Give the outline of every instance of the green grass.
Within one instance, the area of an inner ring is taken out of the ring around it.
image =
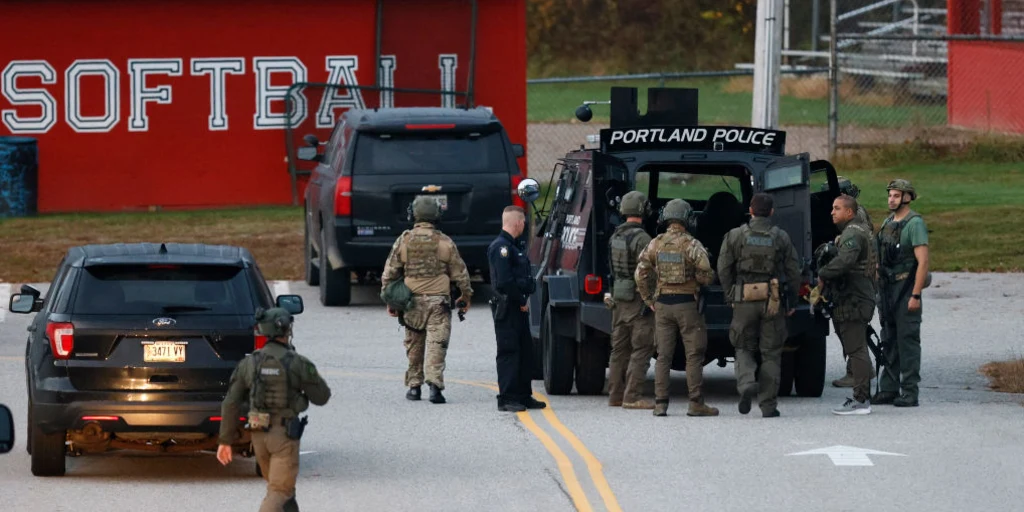
[[[534,84],[528,86],[528,122],[575,122],[574,111],[584,100],[608,100],[611,86],[637,87],[640,113],[646,112],[646,88],[660,86],[658,80],[627,80],[629,81]],[[677,80],[666,80],[663,86],[698,88],[699,118],[701,124],[728,124],[748,126],[751,122],[752,93],[743,91],[736,83],[739,79],[726,77]],[[857,125],[881,127],[901,127],[909,125],[946,125],[946,104],[911,106],[898,106],[865,104],[870,98],[866,96],[854,98],[844,90],[839,107],[839,115],[845,125]],[[816,78],[814,83],[803,88],[802,98],[788,93],[785,89],[780,97],[779,125],[827,125],[829,101],[826,82]],[[592,122],[608,122],[608,105],[593,105],[594,116]]]
[[[877,229],[888,214],[886,185],[894,178],[910,179],[921,198],[911,206],[924,216],[929,232],[931,270],[942,272],[958,271],[979,272],[1024,272],[1024,247],[1021,243],[1020,228],[1016,221],[1024,216],[1024,163],[984,163],[958,162],[954,156],[945,163],[914,163],[885,167],[870,167],[841,173],[851,179],[861,190],[859,200],[869,212]],[[698,189],[710,193],[721,190],[720,180],[693,180],[694,187],[685,189],[685,197],[696,197]],[[547,188],[543,183],[539,206],[543,201]],[[821,179],[812,183],[812,190],[817,192]]]

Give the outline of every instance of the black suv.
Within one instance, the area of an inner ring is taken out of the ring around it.
[[[9,310],[14,313],[40,312],[30,324],[26,355],[28,402],[28,446],[34,476],[64,475],[65,456],[119,449],[178,452],[216,449],[221,407],[231,373],[240,360],[267,341],[265,337],[256,335],[254,315],[257,308],[283,307],[295,314],[303,312],[302,298],[296,295],[273,296],[252,255],[245,248],[196,244],[134,244],[74,246],[67,251],[45,298],[28,284],[10,298]],[[251,457],[247,431],[235,448]]]
[[[377,277],[397,236],[412,225],[407,208],[418,195],[435,195],[445,209],[440,228],[453,239],[471,272],[488,279],[486,248],[501,229],[501,212],[510,203],[527,207],[515,193],[522,176],[515,159],[525,153],[522,145],[512,143],[496,115],[481,107],[473,109],[414,107],[380,109],[350,109],[342,115],[320,153],[320,143],[313,134],[304,136],[308,146],[299,148],[297,158],[317,162],[305,191],[305,277],[307,284],[320,287],[320,302],[327,306],[349,305],[353,276],[359,283]]]

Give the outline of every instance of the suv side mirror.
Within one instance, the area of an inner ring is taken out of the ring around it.
[[[525,154],[525,149],[523,145],[521,144],[512,144],[514,156],[518,158],[524,156]]]
[[[276,306],[284,309],[294,315],[300,314],[304,311],[304,307],[302,297],[298,295],[279,295],[276,299]]]
[[[312,161],[318,162],[322,161],[322,155],[318,154],[318,147],[302,147],[297,149],[297,157],[299,160]]]
[[[8,306],[8,310],[13,313],[25,314],[40,311],[42,308],[44,300],[33,294],[20,293],[11,295]]]
[[[15,434],[13,416],[11,411],[6,405],[0,404],[0,454],[4,454],[10,452],[13,448],[15,440]]]

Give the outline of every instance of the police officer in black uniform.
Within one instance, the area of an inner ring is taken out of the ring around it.
[[[499,390],[497,410],[513,412],[545,408],[547,404],[532,398],[533,345],[528,322],[528,297],[534,292],[535,286],[530,271],[530,264],[523,250],[525,245],[516,241],[525,230],[526,215],[524,209],[513,205],[505,208],[502,216],[503,230],[490,245],[487,251],[494,297],[490,302],[494,323],[497,342],[497,353],[496,360]]]

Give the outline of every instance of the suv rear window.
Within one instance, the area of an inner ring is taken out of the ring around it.
[[[472,132],[381,133],[360,132],[355,142],[353,169],[353,174],[418,174],[500,172],[507,172],[507,161],[501,132],[480,133]]]
[[[241,267],[214,265],[102,265],[85,268],[78,283],[73,312],[77,314],[134,314],[159,316],[173,313],[214,314],[251,314],[254,307]]]

